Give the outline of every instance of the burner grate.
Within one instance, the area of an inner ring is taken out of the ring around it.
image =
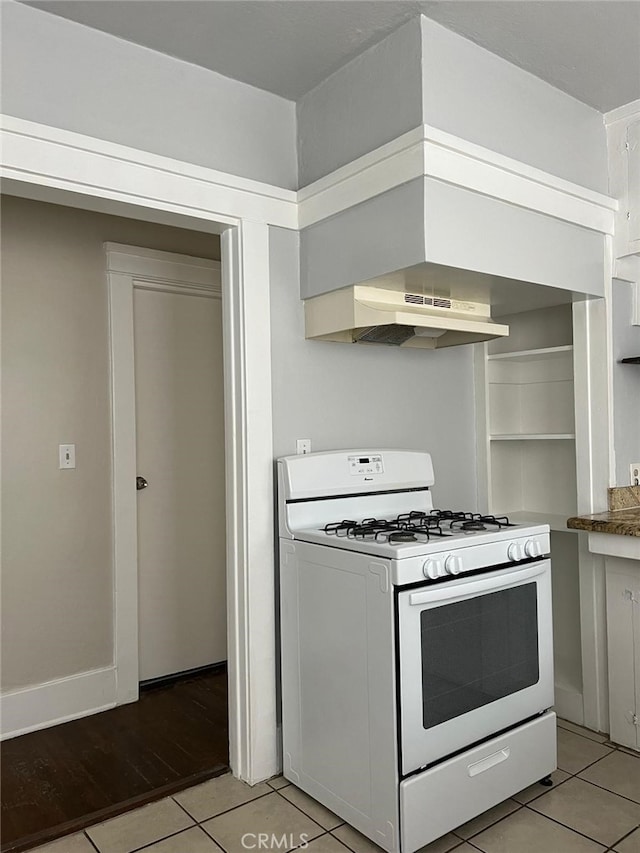
[[[399,544],[411,542],[428,541],[431,536],[445,536],[449,534],[442,530],[438,518],[419,511],[413,511],[389,520],[385,519],[367,518],[359,522],[348,520],[327,524],[324,528],[324,532],[330,535],[343,536],[365,540],[371,540]]]
[[[366,518],[360,521],[346,519],[328,524],[323,528],[326,534],[364,540],[370,540],[398,545],[415,542],[427,542],[432,537],[446,537],[460,531],[469,533],[483,531],[489,529],[515,526],[507,517],[445,509],[434,509],[427,512],[416,510],[400,514],[392,519]]]
[[[503,516],[497,517],[494,515],[448,510],[434,509],[430,513],[442,522],[448,522],[449,529],[458,529],[466,531],[480,531],[488,529],[487,526],[497,527],[499,528],[516,526],[509,521],[508,516]]]

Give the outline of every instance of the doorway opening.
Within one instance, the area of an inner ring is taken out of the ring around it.
[[[135,700],[139,684],[226,662],[226,522],[224,389],[221,275],[219,261],[107,242],[105,246],[109,305],[114,479],[113,506],[116,547],[114,553],[117,690],[120,702]]]
[[[3,198],[3,292],[5,329],[5,403],[15,402],[5,414],[5,441],[14,444],[15,470],[6,471],[5,510],[15,514],[14,537],[20,553],[5,538],[11,582],[6,589],[19,620],[5,622],[4,675],[10,686],[38,700],[34,674],[40,666],[42,691],[55,676],[64,687],[65,670],[94,673],[114,656],[114,694],[105,696],[107,708],[66,722],[52,718],[3,742],[3,850],[25,849],[213,777],[229,767],[229,720],[227,695],[224,398],[220,245],[218,237],[19,198]],[[49,465],[47,455],[32,469],[24,465],[25,448],[56,447],[62,441],[76,445],[76,468],[68,471]],[[123,354],[110,289],[126,287],[125,264],[134,264],[129,279],[131,341]],[[126,371],[134,396],[126,442],[122,430],[122,387],[115,388]],[[121,504],[117,480],[128,459],[134,468]],[[135,533],[129,562],[124,564],[121,535],[126,528]],[[148,488],[136,490],[136,459],[143,467]],[[20,494],[30,501],[28,514],[18,506]],[[30,643],[20,643],[19,630],[28,630]],[[145,245],[144,249],[123,246],[120,241]],[[35,600],[31,594],[35,582],[41,592]],[[147,682],[138,701],[138,681]]]

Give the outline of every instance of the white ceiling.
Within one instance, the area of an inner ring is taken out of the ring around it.
[[[291,99],[296,100],[362,50],[420,12],[529,71],[584,102],[604,112],[640,98],[640,0],[450,0],[382,0],[178,0],[34,0],[28,4],[190,62]]]

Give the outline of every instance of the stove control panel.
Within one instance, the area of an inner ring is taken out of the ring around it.
[[[525,541],[515,542],[510,543],[507,550],[507,554],[509,561],[516,562],[526,558],[530,559],[540,557],[543,552],[542,544],[538,539],[532,538]]]
[[[442,561],[438,559],[429,559],[425,561],[423,568],[423,573],[425,577],[435,580],[444,575]]]
[[[416,583],[421,577],[431,580],[450,578],[480,569],[490,569],[510,563],[516,563],[526,560],[542,558],[550,553],[550,536],[546,531],[539,534],[524,536],[517,539],[504,539],[475,546],[461,547],[453,551],[438,552],[426,557],[394,561],[394,584]]]
[[[349,456],[348,460],[351,476],[359,476],[376,474],[380,474],[384,473],[383,457],[379,454],[366,456]]]
[[[444,557],[444,560],[439,557],[426,560],[423,566],[423,573],[425,577],[434,580],[449,575],[454,576],[459,574],[464,570],[463,561],[461,556],[451,554]]]
[[[449,555],[445,560],[445,570],[447,574],[452,575],[458,575],[462,571],[463,565],[462,558],[457,555]]]
[[[526,541],[524,546],[525,554],[530,558],[535,558],[541,556],[542,552],[542,548],[540,542],[535,539],[531,539]]]
[[[508,545],[507,552],[507,557],[510,562],[516,562],[524,559],[525,555],[525,551],[522,543],[518,542],[513,542]]]

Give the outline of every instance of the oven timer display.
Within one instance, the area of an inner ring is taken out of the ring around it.
[[[381,455],[372,455],[368,456],[349,456],[348,460],[351,476],[363,476],[375,474],[380,474],[384,473],[383,459]]]

